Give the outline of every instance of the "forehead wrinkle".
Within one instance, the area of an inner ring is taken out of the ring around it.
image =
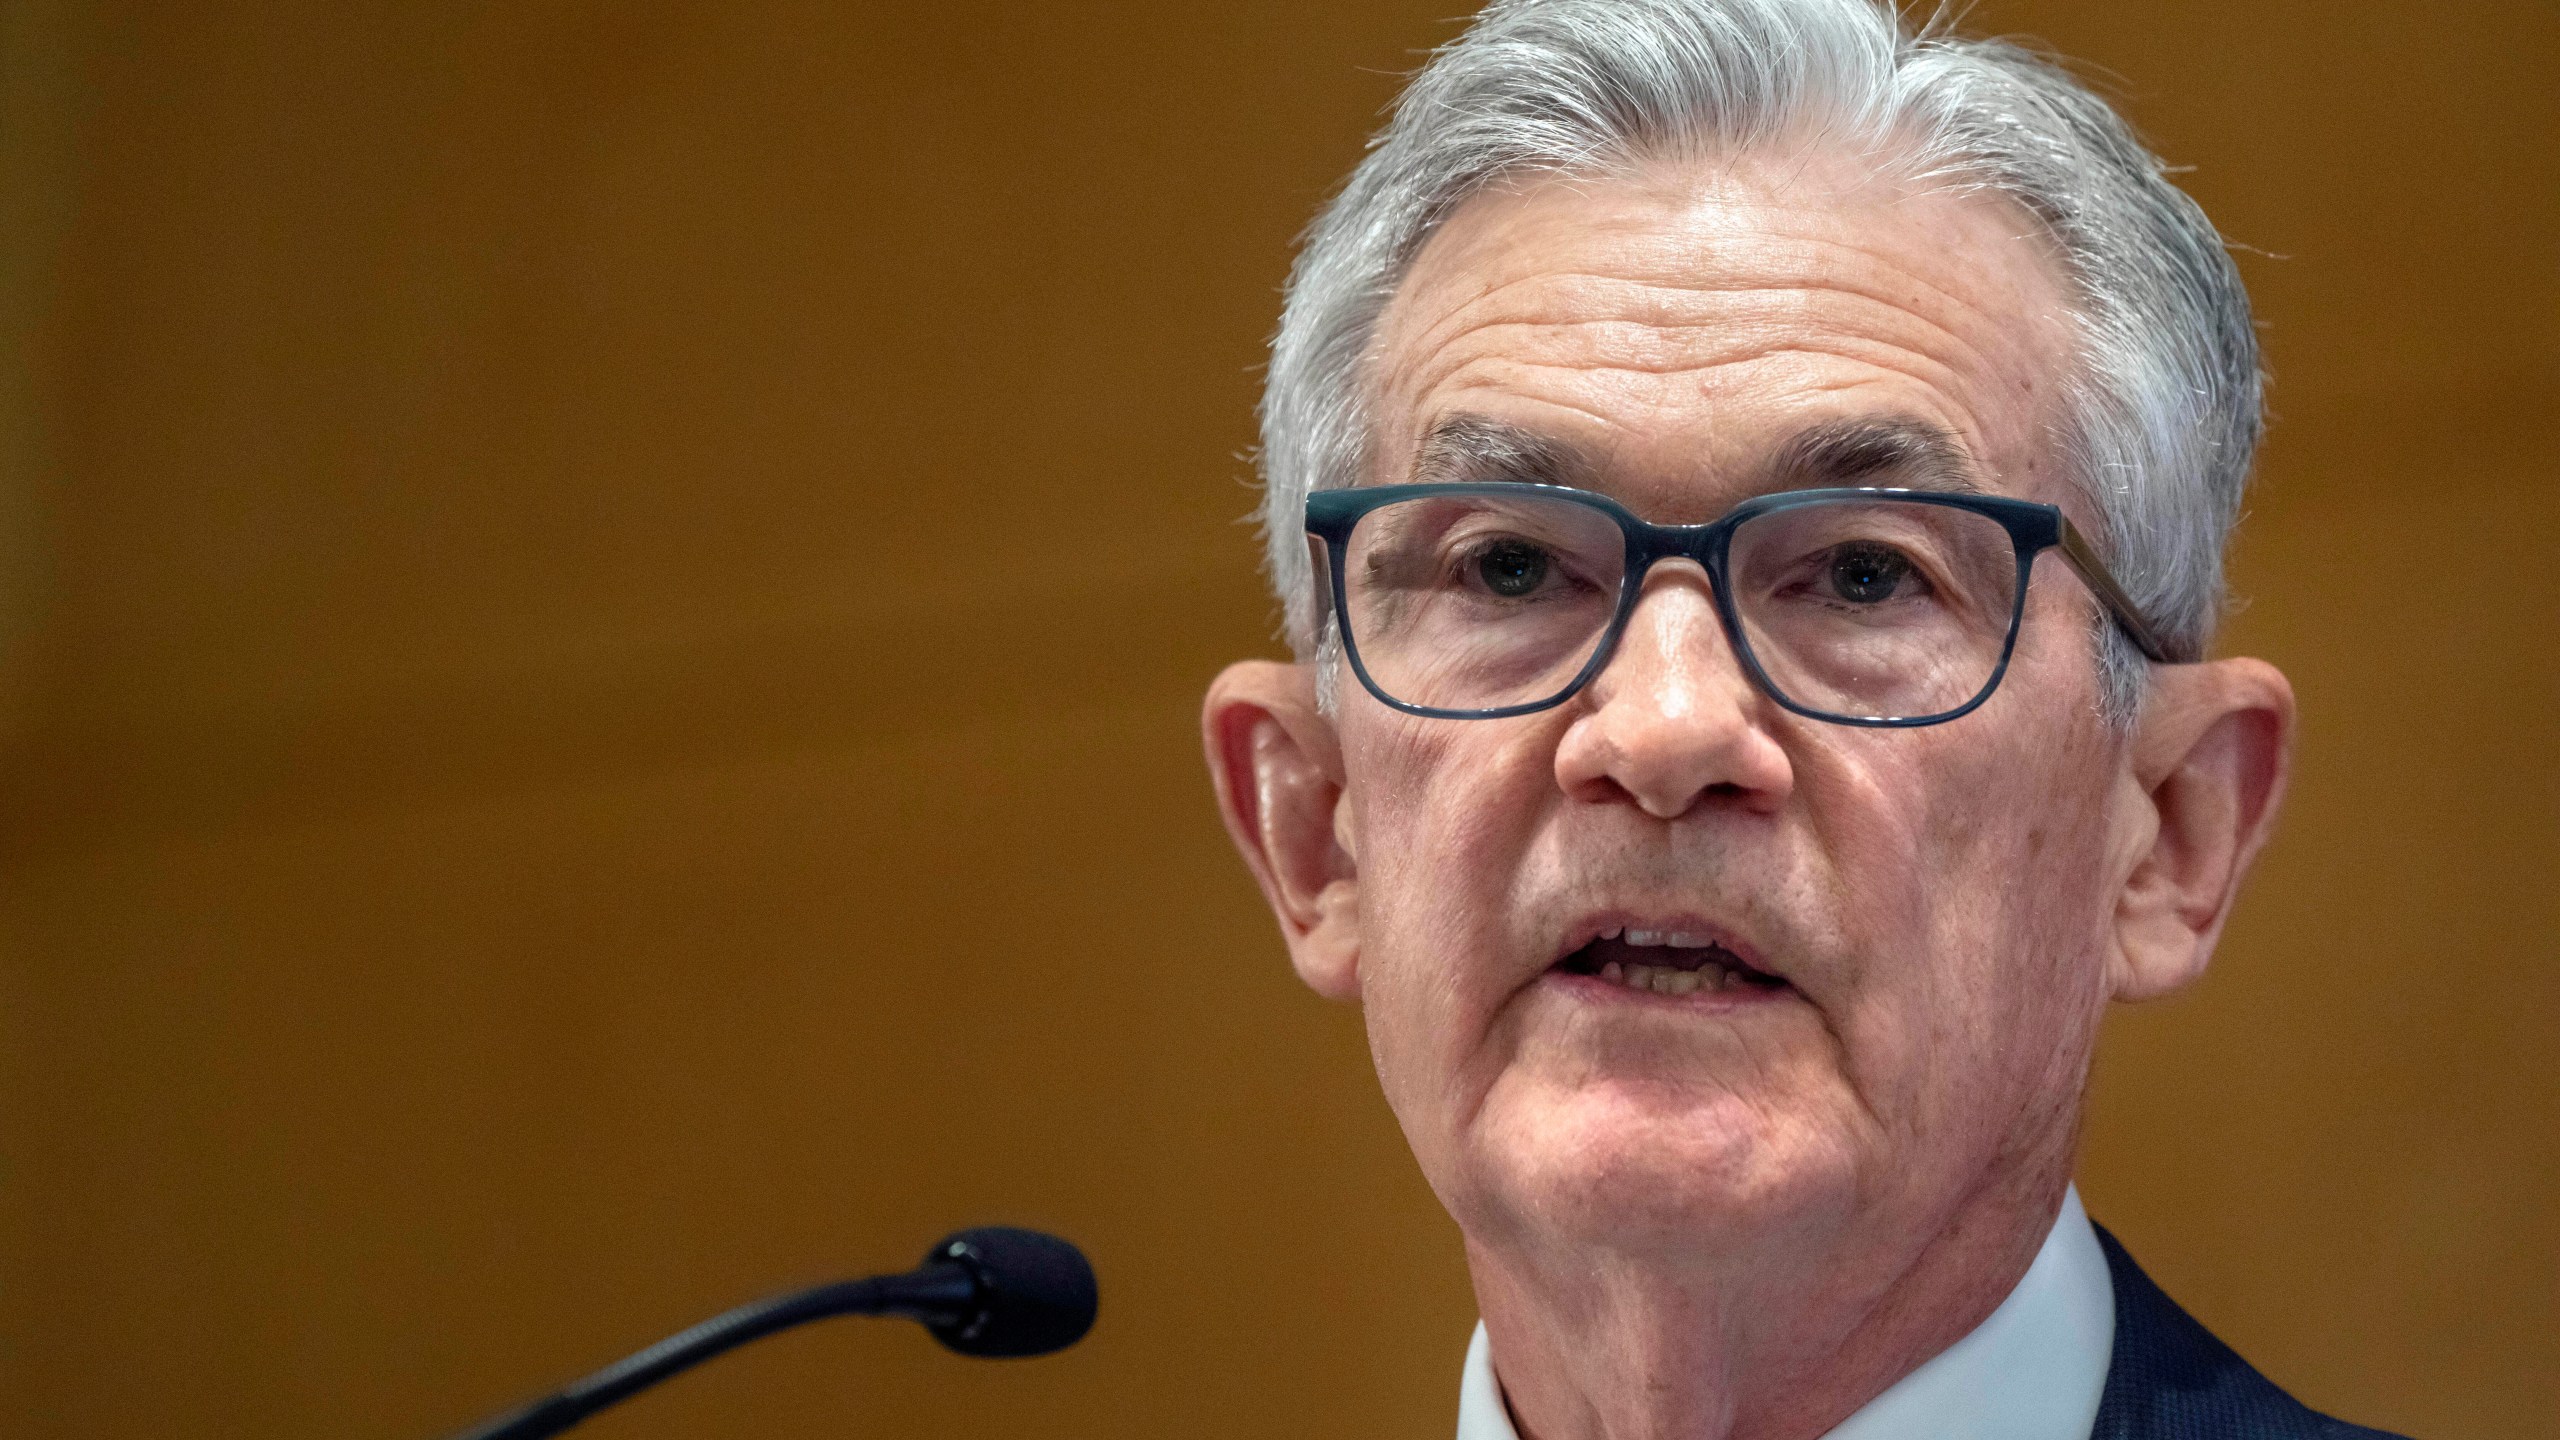
[[[1659,275],[1632,269],[1623,275],[1567,270],[1544,272],[1556,278],[1621,282],[1661,292],[1706,295],[1765,289],[1831,290],[1870,300],[1938,329],[1988,365],[1990,359],[1962,334],[1913,302],[1934,301],[1936,310],[1952,315],[1974,316],[1990,326],[1992,319],[1975,301],[1948,289],[1878,246],[1822,235],[1791,235],[1768,243],[1814,251],[1844,253],[1865,263],[1843,274],[1777,272],[1762,279],[1721,281],[1696,277],[1677,267]],[[2044,279],[2059,282],[2043,247],[2031,247],[2045,264],[2036,272]],[[1807,269],[1809,256],[1789,256]],[[1511,286],[1501,286],[1483,293],[1487,297]],[[1890,278],[1895,285],[1869,282],[1870,274],[1878,282]],[[1909,295],[1905,287],[1916,287],[1921,295]],[[2058,291],[2051,299],[2068,299]]]
[[[1493,231],[1539,241],[1550,233],[1568,234],[1580,247],[1605,246],[1611,269],[1548,268],[1477,284],[1418,330],[1415,344],[1437,344],[1435,332],[1464,311],[1524,287],[1557,286],[1572,300],[1584,285],[1700,295],[1768,289],[1825,288],[1863,296],[1942,329],[1973,353],[1968,357],[1995,369],[1970,341],[1912,303],[1925,298],[1942,310],[1990,318],[1974,302],[1933,280],[1913,262],[1940,259],[1951,236],[1912,235],[1928,221],[1891,233],[1912,243],[1899,246],[1744,222],[1711,230],[1650,214],[1634,217],[1611,213],[1567,224],[1533,210],[1524,224]],[[2069,284],[2039,223],[2020,212],[2025,229],[2000,231],[1999,240],[2027,247],[2035,261],[2027,270],[2049,294],[2021,297],[2030,316],[2074,314]],[[1390,305],[1404,311],[1423,296],[1410,282],[1420,274],[1427,290],[1451,286],[1458,277],[1500,269],[1506,253],[1438,255],[1427,245]],[[1800,205],[1719,201],[1717,214],[1778,219],[1791,215],[1856,224],[1857,207],[1843,205],[1826,214]],[[1939,190],[1896,196],[1884,210],[1938,201],[1968,219],[2015,207]],[[1843,254],[1855,261],[1846,274],[1828,274],[1816,259],[1823,254]],[[1750,274],[1731,274],[1732,256],[1715,253],[1737,247],[1763,252],[1741,257]],[[1518,204],[1535,204],[1534,197],[1516,193],[1500,197]],[[1700,275],[1724,266],[1728,276]]]
[[[1533,209],[1518,220],[1485,212],[1474,226],[1456,220],[1407,274],[1376,333],[1368,385],[1378,400],[1400,393],[1419,405],[1467,363],[1468,335],[1503,323],[1561,331],[1576,324],[1646,325],[1660,336],[1733,327],[1848,329],[1870,348],[1881,330],[1904,342],[1900,359],[1927,361],[1927,371],[1910,375],[1979,427],[1998,393],[2055,395],[2045,377],[2078,364],[2071,291],[2031,215],[2000,225],[2000,208],[1966,196],[1926,190],[1896,197],[1884,208],[1908,217],[1919,204],[1939,204],[1936,215],[1893,226],[1870,242],[1774,227],[1876,224],[1873,206],[1738,202],[1718,206],[1708,225],[1682,224],[1698,207],[1609,208],[1588,218]],[[1606,307],[1630,312],[1599,320],[1542,319],[1536,314]],[[1987,240],[1998,252],[1940,277],[1931,274]],[[1893,354],[1871,348],[1842,358],[1898,368]],[[1830,377],[1803,377],[1806,394],[1844,388]],[[2041,428],[2021,414],[2022,430],[2010,440],[2032,447]],[[1535,196],[1488,194],[1477,202],[1538,205]],[[1605,184],[1578,189],[1575,198],[1608,206]],[[1816,275],[1825,254],[1849,261]],[[1840,298],[1840,305],[1812,303],[1821,294]],[[1978,283],[1949,290],[1960,275]]]
[[[1537,208],[1535,197],[1483,197],[1486,202],[1533,207],[1518,217],[1492,210],[1452,224],[1407,273],[1376,330],[1365,384],[1379,420],[1371,439],[1404,447],[1437,413],[1461,406],[1499,414],[1525,406],[1553,411],[1596,457],[1668,440],[1727,411],[1764,437],[1792,404],[1876,388],[1876,414],[1909,416],[1965,438],[1960,450],[2003,473],[2014,463],[2033,475],[2042,435],[2035,412],[2055,402],[2054,370],[2076,364],[2069,283],[2036,237],[1965,196],[1897,195],[1889,207],[1741,201],[1712,208],[1618,204],[1601,184],[1575,193],[1599,213]],[[1755,456],[1728,456],[1749,471],[1765,471],[1775,446],[1754,443]],[[1915,202],[1944,204],[1923,215]]]
[[[1946,411],[1940,419],[1924,421],[1910,415],[1908,402],[1891,407],[1904,418],[1952,434],[1965,434],[1978,426],[1978,418],[1956,400],[1957,378],[1933,358],[1879,341],[1850,339],[1836,348],[1812,344],[1761,345],[1702,364],[1687,364],[1665,369],[1542,360],[1496,350],[1452,358],[1449,369],[1420,388],[1419,399],[1448,401],[1451,409],[1459,408],[1457,397],[1479,393],[1564,409],[1594,420],[1613,435],[1638,430],[1664,407],[1661,397],[1636,394],[1632,386],[1614,385],[1607,397],[1588,394],[1598,381],[1637,379],[1648,382],[1675,382],[1690,376],[1703,389],[1716,371],[1754,366],[1781,357],[1806,356],[1868,364],[1895,378],[1919,378],[1938,403],[1927,408]],[[1789,389],[1796,395],[1839,394],[1871,386],[1875,375],[1843,375],[1818,378],[1789,377]],[[1544,373],[1565,377],[1563,385],[1519,384]],[[1912,360],[1909,368],[1879,362],[1879,352]],[[1618,404],[1615,410],[1597,408],[1613,398]]]
[[[1983,309],[1968,298],[1948,290],[1875,247],[1821,236],[1790,236],[1771,244],[1845,253],[1866,263],[1846,274],[1824,272],[1806,256],[1788,256],[1793,265],[1763,264],[1758,274],[1717,277],[1697,273],[1706,262],[1694,255],[1656,267],[1631,264],[1617,272],[1574,267],[1543,268],[1477,288],[1473,293],[1452,301],[1439,318],[1424,326],[1416,341],[1431,344],[1434,331],[1464,312],[1525,288],[1556,288],[1571,298],[1590,290],[1622,290],[1666,296],[1708,297],[1766,291],[1822,290],[1870,300],[1948,332],[1955,340],[1963,337],[1913,302],[1927,299],[1944,311],[1981,316]],[[1897,284],[1871,282],[1869,272],[1888,272]],[[1671,326],[1689,322],[1647,318],[1649,322]]]
[[[1636,279],[1581,270],[1542,270],[1478,289],[1426,323],[1415,324],[1411,307],[1424,296],[1408,289],[1380,333],[1380,359],[1441,356],[1470,337],[1499,328],[1562,333],[1604,326],[1664,336],[1812,320],[1822,328],[1866,333],[1919,329],[1924,344],[1906,347],[1916,354],[1928,353],[1931,339],[1946,353],[1930,357],[1953,372],[1976,371],[1992,381],[2038,360],[2031,352],[2004,358],[1986,351],[1975,335],[2008,333],[1989,312],[1905,271],[1899,275],[1939,303],[1928,309],[1912,308],[1906,289],[1806,272],[1740,277],[1727,281]],[[1836,247],[1861,256],[1869,252],[1846,245]],[[1680,304],[1672,297],[1693,297],[1697,304]],[[1606,313],[1576,315],[1594,307]]]
[[[1736,338],[1734,353],[1642,363],[1633,358],[1603,361],[1544,357],[1494,352],[1451,356],[1446,371],[1430,374],[1417,391],[1427,396],[1473,366],[1506,364],[1527,370],[1552,370],[1589,375],[1623,375],[1662,378],[1701,375],[1774,357],[1810,356],[1877,364],[1879,368],[1914,378],[1922,371],[1933,372],[1932,388],[1952,396],[1962,385],[1960,370],[1928,352],[1868,336],[1809,337],[1782,344],[1755,343],[1748,336]],[[1903,357],[1912,362],[1909,368],[1878,363],[1879,358]]]
[[[1597,363],[1580,356],[1549,358],[1522,354],[1523,346],[1503,345],[1493,331],[1551,328],[1507,323],[1479,327],[1487,334],[1480,344],[1457,343],[1431,357],[1432,369],[1411,379],[1409,416],[1416,425],[1426,424],[1432,408],[1482,410],[1481,394],[1512,406],[1524,401],[1583,417],[1609,436],[1630,437],[1654,428],[1655,419],[1681,402],[1655,392],[1686,377],[1701,391],[1715,388],[1714,372],[1750,368],[1792,357],[1842,361],[1871,372],[1781,376],[1786,390],[1794,396],[1837,395],[1897,381],[1917,383],[1928,398],[1915,415],[1911,399],[1887,400],[1884,416],[1972,441],[1954,446],[1960,473],[1979,469],[1982,444],[1979,387],[1987,383],[1932,353],[1880,338],[1869,330],[1844,329],[1818,336],[1786,335],[1786,343],[1769,343],[1770,331],[1735,336],[1722,354],[1648,366],[1619,361]],[[1951,483],[1923,474],[1918,488],[1982,489],[1978,483]],[[1760,461],[1744,465],[1751,472],[1771,472],[1779,468]],[[1545,375],[1562,376],[1562,384],[1537,383]]]
[[[1597,431],[1614,435],[1627,429],[1624,417],[1603,411],[1562,396],[1542,394],[1524,397],[1517,392],[1497,385],[1462,386],[1449,393],[1453,409],[1463,408],[1462,399],[1469,394],[1482,394],[1513,402],[1526,398],[1544,408],[1564,411],[1588,419]],[[1595,472],[1606,469],[1601,457],[1613,451],[1593,449],[1586,440],[1576,446],[1590,461],[1590,469]]]
[[[1826,322],[1820,328],[1895,348],[1925,360],[1951,378],[1965,373],[1968,366],[1994,379],[2008,368],[1956,327],[1907,307],[1870,288],[1803,277],[1787,283],[1738,283],[1730,285],[1668,286],[1638,281],[1605,282],[1639,294],[1669,291],[1715,299],[1680,317],[1641,313],[1548,318],[1506,310],[1490,315],[1469,315],[1503,292],[1568,276],[1544,275],[1506,284],[1456,307],[1425,333],[1414,337],[1411,349],[1426,357],[1441,358],[1465,341],[1502,332],[1561,334],[1580,332],[1668,337],[1731,331],[1736,344],[1748,344],[1761,332],[1754,326],[1812,318]],[[1938,354],[1920,344],[1895,344],[1873,332],[1914,324],[1929,332],[1921,339],[1941,341],[1949,354]],[[1666,372],[1685,367],[1636,365],[1613,360],[1588,367]],[[1949,305],[1992,326],[1991,318],[1977,307],[1950,299]],[[1424,370],[1415,389],[1425,394],[1443,377]],[[1878,314],[1888,322],[1880,327],[1860,327],[1856,319]],[[1674,347],[1667,341],[1646,348],[1665,351]]]

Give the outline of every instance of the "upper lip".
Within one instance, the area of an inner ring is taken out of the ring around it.
[[[1635,930],[1695,937],[1729,952],[1751,970],[1784,979],[1785,975],[1770,964],[1764,954],[1729,925],[1692,910],[1625,907],[1594,912],[1575,923],[1550,959],[1550,968],[1599,939]]]

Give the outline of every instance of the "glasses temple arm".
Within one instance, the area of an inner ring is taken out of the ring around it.
[[[2068,518],[2061,519],[2058,546],[2067,561],[2144,654],[2154,663],[2175,663],[2168,648],[2114,578],[2096,552]]]

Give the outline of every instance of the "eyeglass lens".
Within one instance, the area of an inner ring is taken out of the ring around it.
[[[1925,717],[1961,708],[1990,684],[2008,642],[2017,591],[2017,554],[2008,530],[1989,516],[1953,507],[1885,498],[1808,502],[1756,514],[1734,529],[1727,553],[1726,578],[1749,652],[1782,698],[1804,709],[1853,718]],[[1607,635],[1625,583],[1626,542],[1616,519],[1595,507],[1551,496],[1429,495],[1382,506],[1363,517],[1346,544],[1344,579],[1347,631],[1373,683],[1400,702],[1432,709],[1483,710],[1550,701],[1569,687]]]

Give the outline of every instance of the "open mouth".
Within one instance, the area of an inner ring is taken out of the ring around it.
[[[1558,962],[1557,969],[1569,974],[1590,977],[1621,988],[1674,997],[1705,993],[1764,993],[1787,989],[1787,981],[1753,967],[1711,937],[1671,931],[1629,929],[1611,929]]]

